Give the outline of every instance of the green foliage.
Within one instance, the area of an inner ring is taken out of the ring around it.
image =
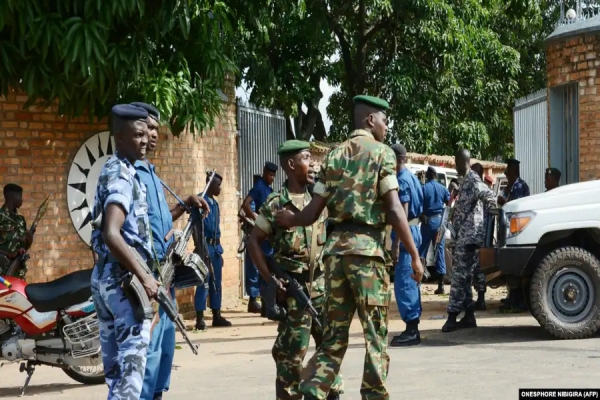
[[[251,83],[253,102],[284,110],[290,116],[298,116],[298,103],[308,107],[314,93],[319,97],[317,77],[341,89],[332,95],[327,112],[333,123],[327,141],[342,141],[351,128],[352,96],[364,93],[383,97],[393,105],[389,117],[393,122],[388,137],[390,142],[401,141],[412,151],[424,153],[453,154],[458,146],[469,147],[476,156],[486,158],[508,155],[512,152],[512,107],[516,98],[545,86],[545,67],[542,42],[548,34],[546,20],[555,21],[554,14],[546,12],[546,1],[458,0],[309,0],[264,2],[259,11],[261,26],[252,28],[263,33],[260,46],[248,46],[242,63],[243,77]],[[307,44],[299,50],[285,51],[304,38]],[[274,51],[283,61],[274,62],[269,54]]]
[[[145,101],[156,105],[176,136],[189,124],[190,132],[197,132],[213,126],[222,106],[219,90],[224,88],[226,78],[237,71],[233,59],[231,15],[225,2],[204,0],[3,0],[0,4],[0,88],[5,95],[10,87],[24,90],[29,97],[29,105],[38,102],[49,104],[58,99],[61,113],[70,117],[87,114],[91,117],[105,117],[116,102]]]

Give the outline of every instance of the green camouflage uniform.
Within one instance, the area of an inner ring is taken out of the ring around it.
[[[285,186],[278,192],[271,194],[260,209],[255,225],[269,235],[269,239],[274,246],[275,252],[274,257],[279,267],[286,271],[302,285],[304,285],[308,294],[310,279],[309,265],[310,249],[314,229],[318,235],[316,253],[318,257],[325,240],[325,226],[326,214],[321,215],[315,225],[307,227],[295,227],[287,230],[276,225],[275,214],[281,208],[287,208],[297,212],[311,201],[311,195],[307,191],[303,197],[291,195]],[[302,399],[302,395],[299,391],[300,375],[303,365],[303,361],[308,349],[311,334],[317,347],[321,344],[323,336],[322,329],[312,322],[312,318],[305,310],[299,309],[296,299],[288,296],[286,306],[288,313],[287,321],[279,323],[277,336],[272,352],[277,371],[276,384],[276,396],[277,400]],[[325,284],[321,262],[316,260],[311,293],[312,302],[317,311],[321,315],[325,297]],[[342,393],[342,378],[337,374],[330,390],[336,393]]]
[[[338,374],[348,343],[350,325],[356,309],[363,328],[366,346],[361,394],[363,399],[390,399],[385,384],[389,366],[389,357],[387,353],[388,317],[388,305],[391,297],[388,267],[393,263],[385,249],[386,214],[382,197],[386,192],[399,189],[395,172],[396,158],[391,148],[375,140],[370,132],[363,130],[355,130],[348,140],[331,150],[322,166],[313,192],[326,200],[330,223],[337,224],[347,223],[361,229],[335,229],[327,239],[324,251],[325,275],[327,297],[325,306],[323,342],[302,373],[301,392],[324,400],[330,388],[332,377]]]
[[[0,250],[7,253],[14,253],[19,249],[25,247],[25,240],[27,231],[25,218],[17,213],[13,213],[4,206],[0,208]],[[7,263],[2,254],[0,254],[0,275],[4,275],[7,271],[9,265],[14,259],[9,259]],[[27,270],[26,263],[23,262],[16,275],[16,276],[24,280]]]

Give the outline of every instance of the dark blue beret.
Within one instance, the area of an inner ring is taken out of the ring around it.
[[[144,109],[148,112],[148,115],[152,117],[158,121],[160,121],[160,113],[158,109],[152,105],[146,103],[140,102],[134,102],[130,104]]]
[[[278,166],[276,164],[266,161],[264,167],[267,169],[273,172],[277,172],[278,168]]]
[[[142,120],[146,121],[148,116],[148,112],[143,108],[128,104],[119,104],[112,107],[112,114],[124,120]]]
[[[520,161],[516,159],[512,158],[509,158],[505,160],[505,163],[508,165],[519,165],[520,163]]]

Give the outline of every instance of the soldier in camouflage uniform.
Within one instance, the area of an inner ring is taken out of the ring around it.
[[[411,235],[406,216],[399,201],[396,174],[396,158],[391,148],[383,144],[387,128],[387,118],[384,112],[390,107],[386,101],[368,96],[356,96],[354,100],[354,124],[356,129],[347,140],[331,150],[321,168],[311,202],[298,214],[286,209],[276,214],[276,223],[282,227],[308,226],[317,221],[323,210],[327,207],[331,232],[328,236],[324,250],[326,293],[323,342],[302,373],[300,388],[306,399],[326,399],[334,377],[338,375],[343,358],[348,346],[349,330],[354,313],[358,312],[367,346],[361,389],[362,399],[390,399],[385,384],[389,367],[389,357],[387,353],[388,319],[388,308],[391,296],[389,270],[393,262],[398,260],[399,243],[395,240],[393,261],[384,248],[386,223],[390,223],[411,256],[415,285],[422,280],[423,268]]]
[[[32,246],[34,233],[27,230],[25,218],[18,213],[18,208],[22,207],[22,195],[23,189],[19,186],[15,184],[8,184],[4,186],[3,192],[5,201],[3,205],[0,209],[0,275],[5,275],[14,259],[27,251]],[[25,279],[27,269],[25,261],[22,261],[20,266],[16,272],[16,276],[21,279]]]
[[[484,208],[489,208],[496,205],[493,192],[484,184],[477,173],[469,168],[470,160],[470,154],[468,150],[462,149],[457,152],[455,158],[456,168],[459,175],[465,177],[460,189],[458,199],[453,211],[451,222],[455,232],[453,258],[453,269],[449,303],[447,309],[449,317],[442,329],[443,332],[450,332],[462,328],[476,327],[472,290],[473,274],[479,260],[478,250],[484,240],[484,222],[483,218]],[[466,315],[457,323],[457,316],[464,310]]]
[[[278,152],[282,167],[288,177],[287,183],[281,190],[270,195],[260,209],[250,238],[248,247],[254,263],[266,282],[276,279],[270,275],[260,244],[267,239],[271,242],[275,251],[274,258],[280,268],[286,271],[305,288],[306,293],[312,298],[312,303],[320,314],[325,298],[325,283],[320,255],[325,241],[325,231],[326,211],[319,218],[312,226],[283,229],[275,224],[275,213],[282,208],[300,211],[309,203],[312,198],[307,189],[312,180],[312,171],[313,165],[308,141],[290,140],[280,146]],[[300,374],[312,334],[317,347],[321,344],[323,336],[322,328],[312,322],[312,318],[305,309],[299,309],[296,299],[288,296],[285,304],[288,314],[287,321],[279,323],[278,334],[272,352],[277,371],[276,384],[276,396],[277,400],[302,399],[302,395],[299,391]],[[342,378],[337,375],[327,398],[329,400],[338,399],[341,392]]]
[[[475,302],[474,309],[477,310],[486,310],[485,295],[487,286],[486,281],[486,276],[482,271],[478,262],[475,268],[473,274],[473,288],[477,291],[478,295],[477,301]],[[481,163],[476,163],[471,166],[471,169],[477,173],[479,177],[483,182],[484,169]],[[485,209],[483,218],[484,224],[487,219],[487,209]],[[486,182],[486,186],[489,188]]]
[[[145,109],[130,105],[118,105],[112,108],[112,132],[115,138],[116,152],[104,165],[99,176],[92,215],[94,222],[101,217],[100,229],[94,229],[92,233],[92,247],[99,257],[92,274],[92,295],[98,317],[105,377],[109,388],[108,400],[120,399],[137,400],[141,396],[151,324],[149,319],[138,320],[135,316],[134,309],[121,286],[128,273],[136,274],[150,298],[155,298],[159,284],[151,274],[146,273],[135,259],[133,251],[137,251],[150,266],[152,262],[151,235],[146,198],[146,189],[134,167],[135,161],[143,159],[148,141],[147,119],[148,114]]]

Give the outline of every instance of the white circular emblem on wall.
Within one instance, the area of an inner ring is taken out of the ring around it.
[[[91,225],[92,219],[91,215],[98,178],[104,164],[114,152],[115,145],[114,140],[108,131],[104,131],[96,134],[89,138],[78,150],[73,161],[68,175],[67,198],[69,213],[74,226],[82,240],[89,245],[91,244],[91,235],[92,229]]]

